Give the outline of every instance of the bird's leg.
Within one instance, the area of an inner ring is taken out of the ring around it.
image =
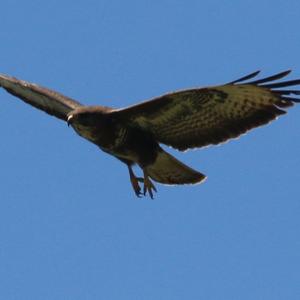
[[[147,192],[148,192],[152,200],[153,198],[153,194],[152,190],[154,190],[156,193],[157,191],[154,185],[151,181],[148,175],[145,170],[143,170],[144,176],[144,182],[143,193],[145,196]]]
[[[144,179],[139,177],[136,177],[133,171],[131,166],[129,164],[128,167],[130,178],[131,184],[137,197],[141,197],[142,193],[141,192],[141,188],[139,184],[139,182],[144,182]]]

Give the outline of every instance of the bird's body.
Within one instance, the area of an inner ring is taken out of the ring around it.
[[[84,138],[97,145],[103,151],[113,155],[122,160],[126,160],[143,165],[153,161],[155,158],[155,152],[159,146],[157,142],[152,138],[151,134],[143,132],[138,128],[132,128],[122,120],[111,113],[114,110],[99,106],[88,107],[83,110],[81,109],[79,114],[75,117],[76,111],[72,112],[69,118],[69,122],[77,133]],[[94,117],[90,118],[89,119],[88,123],[83,119],[92,113]],[[154,150],[152,151],[145,151],[147,150]]]
[[[114,156],[123,162],[128,166],[132,183],[136,194],[140,195],[140,189],[136,178],[132,170],[132,165],[137,164],[144,172],[144,177],[150,182],[148,175],[157,181],[163,183],[173,184],[186,183],[194,183],[205,178],[202,174],[184,165],[163,150],[155,139],[151,132],[146,131],[125,120],[111,108],[99,106],[82,108],[71,112],[68,117],[68,122],[79,135],[95,144],[103,151]],[[154,186],[150,184],[149,194],[153,197],[152,190]],[[167,179],[160,177],[164,174]],[[159,167],[153,168],[158,163]],[[176,168],[176,170],[172,170],[172,166]],[[140,181],[145,180],[140,178]]]
[[[29,104],[67,122],[79,135],[93,143],[106,153],[113,155],[128,166],[131,183],[137,196],[142,195],[139,182],[144,184],[143,194],[148,193],[153,199],[153,193],[156,189],[150,179],[165,184],[193,184],[201,182],[205,179],[205,175],[185,165],[166,152],[159,144],[165,144],[181,151],[224,142],[230,139],[235,138],[255,127],[268,123],[287,111],[284,110],[300,100],[289,95],[300,95],[299,90],[287,89],[281,89],[300,84],[300,80],[273,82],[287,76],[290,71],[286,71],[269,77],[249,82],[244,82],[258,75],[258,71],[227,84],[213,87],[185,90],[168,94],[127,108],[116,109],[100,106],[84,106],[78,102],[46,88],[4,75],[0,75],[0,86]],[[132,167],[136,163],[143,171],[143,177],[136,177],[133,172]]]

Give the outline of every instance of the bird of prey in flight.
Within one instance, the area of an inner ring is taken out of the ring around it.
[[[172,185],[200,183],[205,179],[205,175],[182,163],[163,149],[160,144],[170,146],[180,151],[211,145],[215,145],[237,137],[251,129],[268,123],[281,115],[287,113],[285,109],[300,101],[300,91],[291,88],[300,84],[300,79],[283,81],[279,80],[289,75],[290,71],[285,71],[265,78],[252,80],[260,73],[258,71],[223,85],[183,90],[170,93],[129,107],[118,109],[101,106],[87,106],[61,94],[35,84],[4,75],[0,75],[0,86],[8,92],[35,107],[66,122],[81,136],[98,146],[103,151],[114,156],[127,165],[132,187],[137,196],[149,194],[152,199],[156,189],[151,179],[159,183]],[[143,177],[137,177],[134,173],[132,167],[135,163],[143,170]]]

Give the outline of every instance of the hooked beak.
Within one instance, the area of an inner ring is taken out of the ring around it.
[[[71,123],[72,124],[73,115],[69,115],[67,119],[67,124],[69,127]]]

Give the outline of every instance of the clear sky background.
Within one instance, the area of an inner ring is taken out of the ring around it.
[[[300,299],[300,107],[293,108],[279,120],[222,146],[175,154],[184,161],[209,176],[203,185],[176,187],[159,185],[155,200],[136,198],[131,188],[125,166],[78,136],[62,122],[23,103],[5,92],[0,91],[0,127],[1,135],[0,160],[0,299],[17,299],[142,299],[203,299],[208,300],[231,299]],[[0,19],[0,72],[8,74],[52,88],[87,104],[99,104],[116,107],[123,107],[173,90],[228,82],[258,69],[266,76],[292,67],[291,79],[300,78],[300,1],[237,1],[183,1],[175,0],[145,1],[97,0],[91,1],[23,1],[11,0],[1,2]]]

